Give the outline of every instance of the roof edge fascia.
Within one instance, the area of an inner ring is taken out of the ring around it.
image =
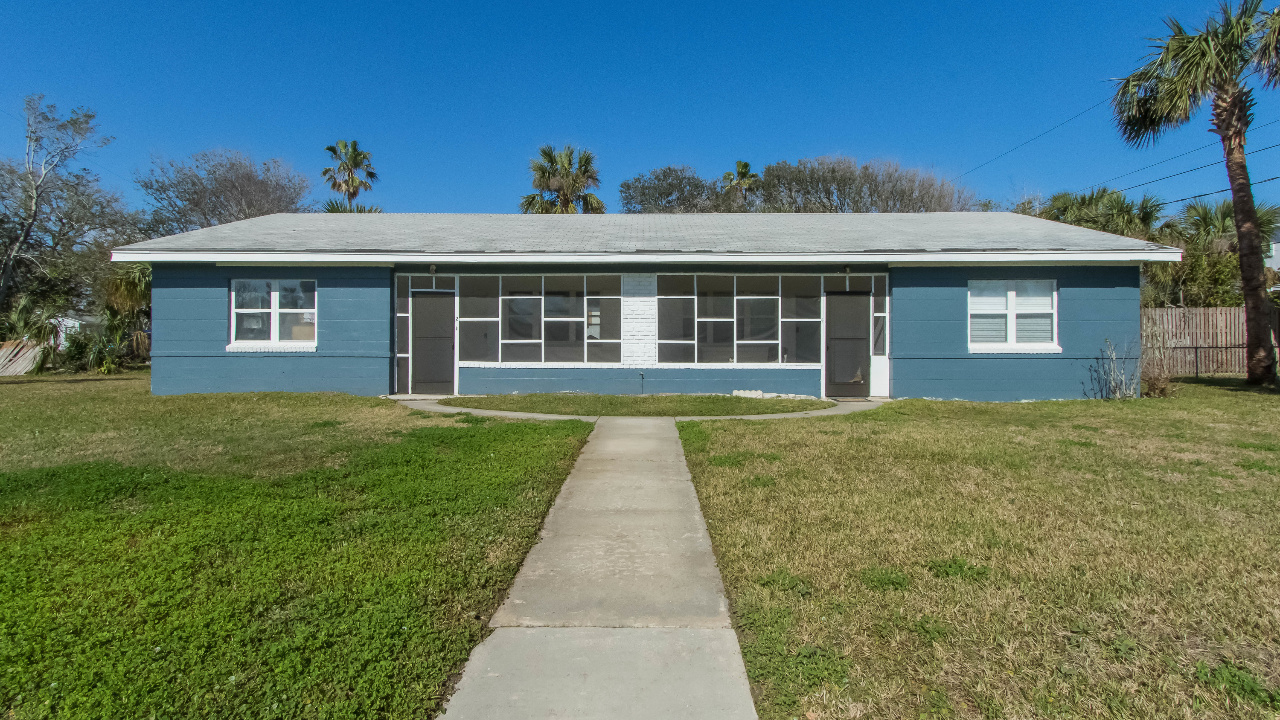
[[[308,265],[389,266],[399,264],[580,264],[771,264],[872,263],[906,266],[989,264],[1128,264],[1144,262],[1175,262],[1181,259],[1182,250],[1170,248],[1136,251],[1017,251],[818,253],[685,252],[665,253],[640,252],[628,253],[511,253],[493,252],[471,253],[300,252],[185,251],[163,250],[130,250],[126,247],[112,251],[112,260],[119,262],[236,264],[241,265]]]

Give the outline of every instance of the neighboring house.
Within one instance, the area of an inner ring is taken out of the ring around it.
[[[58,326],[58,349],[64,349],[67,343],[68,335],[83,331],[96,330],[102,326],[103,322],[100,318],[79,313],[70,313],[55,318]]]
[[[242,391],[340,391],[365,395],[401,393],[462,394],[574,391],[606,393],[723,393],[745,390],[837,397],[882,396],[1009,400],[1080,397],[1089,367],[1108,340],[1123,351],[1137,347],[1139,336],[1139,267],[1142,262],[1179,260],[1177,249],[1007,212],[925,214],[719,214],[635,215],[279,214],[222,225],[116,249],[114,260],[152,263],[152,390],[157,394]]]

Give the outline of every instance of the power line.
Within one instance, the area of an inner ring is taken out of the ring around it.
[[[1219,140],[1205,145],[1139,168],[1122,174],[1101,182],[1087,186],[1079,192],[1082,193],[1092,188],[1103,186],[1120,178],[1128,176],[1142,171],[1208,148],[1222,145]],[[1255,129],[1265,127],[1280,122],[1280,118],[1254,127],[1249,129]]]
[[[1226,192],[1230,192],[1232,188],[1227,188],[1220,190],[1191,196],[1170,201],[1166,204],[1172,204],[1214,195]],[[1277,180],[1280,180],[1280,176],[1275,176],[1261,181],[1251,182],[1250,187]]]
[[[967,175],[1006,156],[1063,126],[1094,109],[1110,101],[1110,97],[1097,103],[1076,114],[1041,133],[1002,153],[971,169],[952,178],[952,183]]]
[[[1137,184],[1118,190],[1111,192],[1120,193],[1139,187],[1175,177],[1192,172],[1221,165],[1220,160],[1207,164]],[[1273,144],[1273,145],[1254,151],[1254,155],[1280,146],[1280,144]]]

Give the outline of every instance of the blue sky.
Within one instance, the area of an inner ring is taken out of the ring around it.
[[[18,118],[23,95],[39,91],[61,107],[91,106],[115,142],[84,161],[110,186],[138,202],[129,180],[154,157],[179,158],[210,148],[240,149],[257,158],[279,157],[314,180],[316,200],[329,197],[319,178],[327,143],[356,137],[371,152],[383,180],[366,199],[394,212],[512,212],[529,185],[528,160],[544,142],[588,147],[598,155],[605,203],[616,211],[618,182],[664,164],[686,164],[715,177],[743,158],[759,168],[772,161],[830,154],[889,160],[955,177],[1109,96],[1112,79],[1136,67],[1167,14],[1198,26],[1212,2],[930,3],[510,3],[95,3],[45,1],[5,3],[0,19],[11,31],[0,49],[0,155],[19,156],[23,131]],[[1132,150],[1118,140],[1105,105],[962,179],[982,196],[1009,203],[1026,194],[1078,189],[1211,142],[1206,115],[1148,149]],[[1217,166],[1139,188],[1172,199],[1226,187],[1225,172]],[[1115,182],[1122,187],[1220,160],[1221,152],[1211,147]],[[1254,181],[1280,175],[1280,147],[1250,159]],[[1259,91],[1256,125],[1280,117],[1280,91]],[[1249,149],[1280,143],[1279,123],[1256,130]],[[1280,199],[1280,181],[1257,187],[1259,199]]]

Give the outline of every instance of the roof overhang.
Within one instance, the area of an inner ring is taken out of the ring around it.
[[[500,252],[482,253],[289,252],[197,251],[161,251],[133,250],[123,247],[112,251],[112,261],[158,263],[207,263],[249,265],[338,265],[391,266],[399,264],[613,264],[632,265],[759,264],[795,265],[837,263],[873,263],[897,266],[958,265],[1024,265],[1133,264],[1145,262],[1175,262],[1181,260],[1182,250],[1164,247],[1140,251],[998,251],[887,253],[789,253],[711,252],[557,253],[551,252],[517,253]]]

